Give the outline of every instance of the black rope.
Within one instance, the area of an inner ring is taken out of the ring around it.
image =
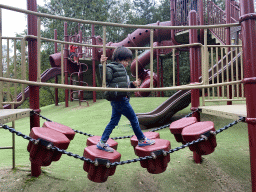
[[[239,119],[234,121],[231,123],[225,126],[224,127],[219,129],[220,130],[215,131],[216,134],[218,134],[224,131],[225,130],[226,130],[236,124],[240,122],[245,122],[245,119],[247,118],[243,117],[239,117]]]
[[[73,129],[72,129],[74,132],[84,135],[91,137],[94,136],[94,135],[77,130]],[[53,122],[53,121],[49,119],[34,111],[31,111],[31,113],[35,114],[47,121],[49,122]]]
[[[180,150],[185,148],[203,141],[208,139],[208,137],[203,137],[198,139],[187,143],[173,149],[171,149],[168,151],[163,151],[163,154],[169,153],[167,154],[173,153]],[[91,163],[95,164],[95,161],[93,161],[90,159],[83,157],[80,156],[59,148],[55,146],[51,146],[50,149],[55,150],[63,154],[74,157],[74,158]],[[152,159],[155,157],[151,156],[147,156],[143,157],[140,157],[135,159],[117,162],[111,163],[110,162],[109,166],[114,166],[127,164],[135,162],[145,160]],[[34,139],[17,131],[13,128],[10,127],[6,125],[0,125],[3,129],[9,130],[11,133],[15,133],[18,136],[20,136],[34,143],[35,143],[38,141]],[[226,130],[231,127],[240,122],[244,122],[245,121],[245,117],[240,117],[240,118],[218,130],[211,134],[216,134],[220,133],[225,130]]]

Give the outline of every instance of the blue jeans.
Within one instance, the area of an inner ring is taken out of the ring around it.
[[[137,117],[132,107],[129,102],[129,99],[125,97],[124,97],[120,99],[122,100],[112,101],[111,100],[112,110],[112,114],[110,122],[109,122],[104,131],[101,138],[102,141],[105,142],[109,139],[109,137],[113,130],[118,124],[122,115],[124,115],[131,123],[131,125],[136,136],[139,141],[145,137],[142,131],[141,131]]]

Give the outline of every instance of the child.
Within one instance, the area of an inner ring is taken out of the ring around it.
[[[107,100],[111,101],[112,110],[112,114],[111,119],[109,123],[106,127],[103,133],[100,141],[98,142],[97,147],[98,149],[103,150],[107,152],[114,152],[114,149],[108,146],[107,141],[112,131],[118,124],[122,115],[129,119],[134,132],[138,140],[138,145],[141,147],[151,145],[153,145],[156,141],[146,138],[140,128],[138,120],[134,111],[132,107],[129,102],[129,92],[106,91],[104,94]],[[117,47],[114,52],[112,58],[113,62],[106,65],[106,82],[109,87],[130,88],[129,87],[133,88],[140,85],[140,80],[135,81],[131,83],[128,76],[125,68],[131,63],[132,59],[132,52],[128,49],[124,47]],[[107,57],[103,55],[101,57],[101,63],[107,61]]]
[[[76,49],[78,49],[78,46],[70,45],[70,55],[69,56],[71,59],[72,60],[75,62],[78,62],[78,58],[76,53]],[[73,55],[73,59],[72,57]]]

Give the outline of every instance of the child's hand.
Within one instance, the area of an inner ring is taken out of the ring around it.
[[[105,55],[101,55],[101,59],[100,60],[101,64],[102,64],[107,61],[108,56],[107,58]]]
[[[141,80],[139,79],[135,81],[134,80],[133,85],[137,87],[140,86],[141,82]]]

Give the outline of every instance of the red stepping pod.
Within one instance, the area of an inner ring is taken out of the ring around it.
[[[151,156],[152,156],[156,159],[152,159],[144,160],[140,161],[140,163],[143,168],[147,168],[148,173],[157,174],[164,172],[166,170],[168,163],[169,161],[170,163],[170,154],[165,153],[164,151],[169,151],[171,147],[170,141],[161,139],[155,139],[155,144],[153,145],[142,147],[136,146],[135,151],[136,149],[136,155],[140,157]]]
[[[108,164],[116,162],[120,162],[121,156],[121,154],[114,150],[114,152],[112,153],[97,149],[96,145],[92,145],[90,146],[85,148],[83,156],[86,158],[90,159],[97,162],[97,165],[84,161],[84,165],[83,168],[87,173],[88,171],[88,179],[94,182],[96,182],[101,183],[106,181],[108,177],[114,175],[117,166],[113,166],[109,167]]]
[[[170,130],[173,135],[174,133],[174,136],[177,142],[182,142],[184,145],[185,143],[183,139],[181,134],[183,129],[188,126],[193,124],[197,122],[197,121],[196,117],[186,117],[188,118],[183,118],[173,122],[171,124],[169,127]]]
[[[150,139],[153,139],[160,138],[160,137],[159,133],[155,132],[145,132],[143,133],[145,136],[146,137]],[[131,144],[134,148],[134,152],[135,150],[135,148],[138,144],[138,140],[136,136],[134,135],[135,136],[131,137],[130,142],[131,140]]]
[[[62,153],[47,148],[51,146],[55,146],[61,149],[67,149],[69,145],[70,141],[65,135],[52,129],[39,127],[33,127],[30,133],[30,137],[39,141],[36,145],[30,141],[27,148],[28,152],[30,152],[31,170],[31,175],[37,177],[41,174],[41,166],[48,166],[50,165],[52,161],[57,161],[61,158]]]
[[[44,121],[43,127],[49,128],[64,134],[69,140],[72,140],[74,138],[75,134],[74,130],[73,130],[69,127],[58,123],[56,122],[52,122],[46,121],[45,123]]]
[[[87,140],[87,141],[86,145],[89,146],[94,145],[98,145],[96,144],[100,141],[101,137],[102,136],[91,136],[93,137],[89,137]],[[107,140],[107,144],[108,143],[110,147],[115,148],[113,149],[117,150],[118,143],[112,139],[111,138]]]
[[[214,124],[214,123],[210,121],[207,121],[203,122],[198,122],[187,127],[183,129],[182,134],[184,141],[189,142],[196,140],[203,136],[204,138],[204,135],[208,137],[208,139],[193,145],[189,146],[190,150],[195,152],[200,155],[206,155],[212,153],[215,149],[216,145],[217,147],[216,139],[215,135],[210,133],[215,131]]]

